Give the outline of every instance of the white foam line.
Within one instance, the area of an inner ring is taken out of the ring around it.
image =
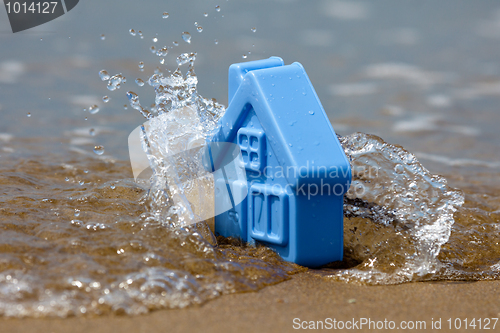
[[[9,142],[14,136],[12,134],[6,133],[0,133],[0,141],[7,142]]]
[[[373,94],[377,92],[377,88],[375,84],[371,83],[355,83],[351,84],[345,84],[333,85],[329,86],[329,90],[331,94],[338,96],[357,96],[368,95]]]
[[[448,157],[435,155],[421,152],[417,152],[413,154],[415,154],[418,158],[425,159],[444,164],[452,166],[479,166],[491,168],[500,168],[500,162],[491,162],[479,160],[467,159],[453,159]]]
[[[365,68],[364,73],[367,77],[378,79],[396,79],[405,80],[411,83],[424,86],[431,86],[437,84],[444,83],[452,81],[452,75],[441,72],[424,71],[416,66],[405,63],[392,63],[379,63],[370,65]]]
[[[365,19],[369,17],[369,9],[366,3],[362,2],[352,1],[324,1],[321,7],[321,12],[327,16],[337,19],[346,20],[361,20]]]

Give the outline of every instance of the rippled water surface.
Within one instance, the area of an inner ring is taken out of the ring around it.
[[[160,308],[176,308],[199,303],[227,293],[255,290],[287,279],[290,274],[300,271],[300,267],[285,262],[265,247],[252,248],[224,245],[214,247],[200,236],[195,228],[172,230],[160,222],[149,219],[144,207],[146,191],[132,180],[128,162],[104,160],[94,157],[67,152],[64,156],[58,155],[21,157],[13,158],[1,166],[0,179],[2,190],[0,218],[0,313],[7,316],[33,316],[54,315],[63,316],[86,313],[118,313],[137,314]]]
[[[71,13],[29,34],[1,35],[0,68],[0,315],[33,317],[115,313],[135,315],[162,308],[179,308],[204,302],[224,294],[256,290],[283,281],[306,268],[285,262],[265,246],[251,247],[230,239],[214,239],[207,223],[191,223],[192,218],[203,206],[203,190],[195,203],[164,183],[169,180],[183,179],[188,171],[168,159],[169,150],[202,144],[224,111],[227,67],[232,63],[277,55],[304,64],[353,168],[353,182],[345,201],[344,236],[345,260],[311,271],[335,283],[389,284],[436,280],[498,280],[500,272],[500,150],[499,119],[500,73],[500,7],[492,2],[442,1],[440,6],[383,1],[376,6],[368,2],[319,1],[313,5],[305,1],[265,1],[266,12],[253,4],[191,0],[164,9],[164,1],[149,1],[140,6],[132,0],[99,2],[90,0],[77,6]],[[151,124],[142,133],[154,177],[135,181],[127,155],[127,135],[147,119]],[[198,77],[203,95],[218,98],[221,103],[197,95]],[[194,182],[186,182],[186,191],[196,188]],[[193,51],[198,53],[195,76]]]

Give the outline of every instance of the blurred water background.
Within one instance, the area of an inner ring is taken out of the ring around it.
[[[144,80],[159,65],[159,58],[148,51],[150,47],[172,46],[174,41],[180,42],[165,59],[171,69],[176,55],[186,51],[198,51],[196,71],[200,79],[198,90],[203,96],[227,103],[227,68],[232,63],[277,55],[283,57],[286,64],[297,60],[303,64],[337,132],[344,134],[356,131],[373,133],[441,164],[456,164],[456,160],[477,159],[481,164],[496,166],[499,154],[497,106],[500,88],[498,55],[500,51],[500,6],[494,1],[471,2],[467,1],[380,1],[376,3],[351,1],[178,1],[174,2],[113,0],[97,1],[87,0],[80,3],[75,10],[54,21],[24,32],[12,34],[5,11],[0,10],[0,76],[1,132],[20,137],[72,138],[74,129],[86,127],[102,128],[96,137],[88,139],[105,146],[108,153],[121,158],[127,158],[126,135],[142,120],[138,113],[122,109],[126,102],[125,91],[132,88],[153,101],[150,89],[137,87],[133,81],[141,76]],[[101,68],[113,73],[121,73],[129,79],[124,89],[108,92],[97,76]],[[93,104],[99,105],[101,111],[94,115],[81,111]],[[186,30],[192,34],[192,44],[184,43],[180,34]],[[144,39],[131,36],[128,29],[143,31]],[[145,61],[145,72],[139,71],[138,62]],[[111,102],[104,104],[100,98],[108,94]],[[195,22],[203,27],[203,32],[197,33]],[[163,11],[170,14],[166,20],[162,18]]]

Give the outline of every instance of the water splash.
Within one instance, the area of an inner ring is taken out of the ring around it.
[[[390,284],[429,279],[444,266],[438,259],[441,247],[449,240],[454,219],[454,214],[464,201],[462,192],[448,186],[445,178],[433,175],[418,162],[414,155],[408,152],[401,147],[389,144],[376,136],[359,133],[351,135],[339,138],[350,161],[353,173],[352,185],[346,196],[344,206],[346,219],[344,220],[346,259],[358,263],[354,268],[334,272],[322,271],[334,279],[348,281],[355,281],[373,284]]]
[[[129,103],[132,108],[140,112],[144,117],[148,119],[152,117],[153,116],[150,111],[149,111],[141,106],[140,102],[139,97],[135,92],[130,91],[128,92],[127,93],[127,98],[129,99]]]
[[[126,78],[121,74],[118,74],[111,76],[108,81],[107,88],[108,90],[113,91],[120,89],[121,85],[121,84],[126,82]]]
[[[148,84],[154,88],[156,94],[154,106],[149,114],[139,103],[139,98],[135,93],[129,92],[130,105],[135,109],[140,111],[149,121],[142,128],[143,147],[147,154],[153,174],[152,183],[149,193],[148,209],[155,220],[168,221],[169,227],[173,228],[192,224],[203,211],[207,197],[207,193],[213,193],[213,186],[208,179],[198,177],[204,172],[201,160],[201,148],[193,156],[184,154],[180,160],[173,157],[176,153],[200,148],[205,144],[205,140],[215,127],[217,122],[226,109],[214,100],[208,100],[198,95],[196,88],[198,81],[194,69],[194,62],[196,58],[196,53],[185,53],[178,56],[176,60],[179,67],[168,77],[158,71],[148,79]],[[206,225],[200,225],[208,239],[213,239],[211,232]],[[185,76],[181,71],[181,67],[188,65]],[[176,184],[175,187],[166,187],[165,184]]]
[[[169,47],[165,46],[161,48],[156,51],[156,55],[160,57],[164,57],[168,55],[168,48]]]

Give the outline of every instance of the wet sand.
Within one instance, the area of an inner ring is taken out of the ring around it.
[[[294,331],[294,317],[304,321],[317,321],[329,318],[344,321],[352,320],[359,321],[361,317],[375,321],[395,321],[396,328],[403,321],[425,321],[426,329],[417,331],[433,331],[431,321],[441,319],[441,332],[450,331],[447,320],[458,318],[462,319],[462,329],[453,331],[464,331],[463,319],[500,317],[500,303],[498,297],[500,290],[500,281],[415,283],[390,286],[364,286],[327,281],[307,272],[293,276],[289,281],[265,288],[256,293],[246,293],[223,296],[199,306],[182,309],[156,311],[147,315],[130,317],[112,316],[59,319],[3,319],[0,332],[119,332],[123,333],[134,332],[279,332]],[[366,325],[357,331],[370,331]],[[500,330],[499,322],[492,331]]]

